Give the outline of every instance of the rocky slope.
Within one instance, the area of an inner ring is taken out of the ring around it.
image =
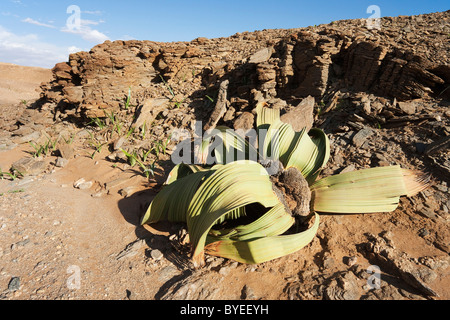
[[[188,43],[158,43],[147,41],[106,42],[89,51],[71,55],[69,61],[57,64],[53,70],[54,80],[42,84],[41,98],[34,103],[16,105],[13,113],[0,113],[0,167],[16,176],[3,175],[0,181],[0,258],[0,299],[311,299],[351,300],[356,299],[402,300],[445,299],[450,298],[449,259],[449,190],[450,164],[449,57],[450,11],[410,17],[383,18],[380,30],[367,30],[365,21],[351,20],[294,30],[268,30],[236,34],[228,38],[210,39],[200,38]],[[432,186],[415,197],[402,199],[399,208],[391,214],[324,216],[317,238],[300,252],[256,266],[248,266],[208,256],[205,269],[193,270],[187,255],[185,226],[178,225],[139,226],[140,218],[172,166],[170,156],[177,142],[169,139],[176,129],[195,130],[195,121],[201,121],[208,128],[223,124],[236,128],[252,128],[255,122],[254,109],[259,100],[282,110],[282,119],[296,126],[320,127],[330,136],[331,158],[323,176],[375,166],[397,165],[426,172],[432,177]],[[154,172],[148,177],[121,152],[121,148],[137,154]],[[81,268],[81,287],[73,289],[66,283],[75,270],[71,266]],[[37,156],[29,142],[48,147]],[[374,282],[374,270],[380,270],[380,283]]]
[[[350,21],[339,21],[331,24],[292,30],[270,30],[240,33],[227,38],[212,39],[200,38],[191,42],[159,43],[148,41],[124,41],[106,42],[93,48],[90,52],[72,54],[68,62],[56,65],[53,72],[56,79],[43,87],[42,97],[51,109],[56,107],[63,113],[93,116],[103,116],[103,109],[117,109],[122,106],[131,88],[133,104],[142,104],[146,99],[170,94],[162,83],[162,77],[171,87],[173,92],[182,96],[186,105],[194,103],[197,97],[217,89],[222,81],[230,79],[229,96],[234,108],[240,110],[253,105],[252,89],[260,90],[266,98],[281,98],[289,102],[310,95],[321,99],[326,93],[340,89],[369,92],[382,96],[402,100],[429,97],[448,97],[450,93],[446,89],[450,76],[448,63],[449,41],[449,12],[409,17],[383,18],[380,29],[366,29],[366,20]]]

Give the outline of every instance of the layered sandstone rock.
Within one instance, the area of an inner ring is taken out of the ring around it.
[[[131,105],[142,105],[146,99],[166,97],[178,103],[176,95],[181,95],[184,104],[194,105],[197,98],[207,95],[212,90],[218,91],[221,82],[229,80],[228,101],[238,101],[237,105],[231,103],[230,107],[239,112],[251,111],[254,106],[255,91],[262,93],[264,99],[278,98],[293,104],[296,100],[311,96],[320,99],[329,91],[343,90],[359,92],[363,91],[400,100],[408,100],[430,96],[449,97],[450,90],[446,90],[450,79],[449,55],[450,11],[439,13],[409,17],[383,18],[380,30],[366,28],[366,20],[346,20],[324,25],[300,29],[282,30],[269,30],[239,33],[228,38],[209,39],[199,38],[190,42],[160,43],[148,41],[108,41],[95,47],[89,52],[81,52],[71,55],[69,61],[57,64],[53,70],[55,80],[42,86],[42,101],[45,106],[65,114],[88,117],[103,116],[105,110],[124,108],[125,101],[131,92]]]

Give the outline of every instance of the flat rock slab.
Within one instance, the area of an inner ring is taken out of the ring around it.
[[[281,116],[281,121],[292,125],[293,129],[298,132],[299,132],[306,127],[308,132],[313,127],[314,119],[314,109],[315,101],[314,97],[310,96],[304,99],[303,99],[301,103],[296,107]]]
[[[137,110],[136,120],[133,124],[133,128],[140,128],[145,125],[147,129],[150,128],[153,122],[157,118],[158,114],[169,108],[168,104],[170,100],[165,98],[160,98],[158,99],[149,99],[145,101],[141,107]]]
[[[268,61],[272,55],[274,51],[273,47],[267,47],[269,48],[265,48],[258,51],[250,57],[248,62],[251,63],[257,64],[258,63],[262,63]]]
[[[31,175],[37,175],[45,171],[47,166],[47,163],[39,158],[23,158],[13,163],[11,169],[16,171],[20,173],[20,174],[24,176]]]
[[[360,148],[366,141],[369,138],[375,133],[374,130],[373,130],[369,128],[365,128],[361,130],[353,137],[352,141],[355,146],[355,147]]]

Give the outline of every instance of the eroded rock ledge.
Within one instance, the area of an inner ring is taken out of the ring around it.
[[[105,109],[112,110],[123,107],[127,96],[131,91],[131,104],[138,105],[148,98],[167,97],[190,105],[196,98],[204,96],[226,79],[230,80],[228,95],[234,109],[241,110],[253,106],[255,89],[263,94],[265,99],[280,98],[288,102],[309,96],[321,98],[329,91],[343,90],[359,92],[363,91],[400,100],[408,100],[427,97],[449,97],[448,85],[450,77],[449,55],[450,11],[439,13],[407,17],[383,18],[381,30],[368,30],[364,20],[346,20],[308,28],[284,30],[268,30],[239,33],[227,38],[210,39],[199,38],[189,42],[160,43],[148,41],[108,41],[95,47],[89,52],[81,52],[70,55],[69,61],[57,64],[53,70],[54,80],[42,86],[41,100],[43,107],[56,110],[61,114],[92,117],[103,116]]]

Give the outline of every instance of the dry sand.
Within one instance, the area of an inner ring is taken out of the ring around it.
[[[0,105],[10,105],[19,103],[24,100],[27,101],[35,100],[39,98],[39,87],[42,82],[46,82],[52,80],[52,73],[50,69],[47,69],[35,67],[28,67],[5,63],[0,62]]]

